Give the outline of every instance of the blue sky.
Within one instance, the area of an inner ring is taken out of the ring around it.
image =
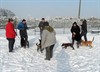
[[[64,16],[73,17],[77,17],[78,12],[79,0],[0,0],[0,8],[3,8],[8,9],[15,13],[18,17],[23,18],[28,17],[26,16],[31,16],[35,18],[38,18],[48,16],[52,17],[57,16]],[[83,18],[87,18],[93,16],[99,18],[100,18],[100,0],[82,0],[81,13],[81,17]]]

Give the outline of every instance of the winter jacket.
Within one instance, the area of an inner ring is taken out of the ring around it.
[[[56,43],[56,36],[55,38],[56,33],[53,28],[49,26],[45,26],[44,30],[43,31],[42,36],[41,47],[44,48],[48,47]]]
[[[20,30],[24,30],[28,29],[27,24],[25,24],[21,22],[22,23],[19,23],[17,28]]]
[[[22,22],[20,23],[19,23],[17,28],[20,30],[20,36],[23,37],[27,37],[27,31],[26,30],[28,29],[27,24],[23,24]]]
[[[84,20],[81,26],[81,28],[82,32],[87,33],[87,24],[86,20]]]
[[[74,38],[76,41],[80,41],[81,40],[80,29],[78,25],[76,27],[72,26],[71,31],[71,33],[75,32],[76,34]]]
[[[16,35],[16,33],[14,29],[14,25],[10,22],[8,22],[5,29],[6,29],[6,38],[10,38],[14,39]]]
[[[40,29],[41,30],[43,30],[44,26],[49,26],[49,24],[46,20],[46,22],[43,22],[41,21],[38,26]]]

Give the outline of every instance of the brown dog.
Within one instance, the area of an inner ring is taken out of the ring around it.
[[[61,46],[66,49],[68,46],[72,47],[73,51],[74,50],[73,43],[63,43]]]
[[[92,40],[92,41],[85,41],[81,40],[81,46],[90,46],[92,48],[93,47],[92,42],[93,42],[94,38],[94,36]]]

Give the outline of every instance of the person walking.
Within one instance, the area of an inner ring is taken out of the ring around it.
[[[21,47],[27,48],[26,47],[26,46],[29,47],[28,37],[27,32],[27,28],[28,30],[27,24],[25,19],[23,19],[21,23],[18,24],[18,27],[17,27],[20,33],[21,41],[20,40]]]
[[[14,23],[13,19],[9,18],[8,20],[8,24],[7,22],[5,29],[6,31],[6,37],[8,41],[9,52],[13,52],[14,42],[15,44],[15,38],[17,34],[16,33],[14,29]]]
[[[77,48],[79,48],[79,44],[81,43],[81,38],[80,29],[76,22],[74,22],[71,28],[72,38],[72,43],[74,44],[75,39],[77,42]]]
[[[87,21],[84,19],[81,26],[81,37],[84,36],[84,40],[87,41]]]
[[[43,29],[42,36],[41,47],[42,49],[46,49],[46,56],[45,60],[50,60],[52,58],[53,54],[53,49],[56,42],[56,36],[55,38],[56,33],[54,29],[50,26],[44,26]]]

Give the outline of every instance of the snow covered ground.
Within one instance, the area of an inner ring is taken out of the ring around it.
[[[45,56],[45,50],[44,53],[37,52],[37,48],[35,44],[38,42],[39,35],[38,34],[34,35],[35,34],[33,30],[29,30],[28,32],[29,36],[30,48],[25,48],[27,49],[21,48],[19,43],[20,41],[19,37],[16,37],[16,43],[15,41],[14,51],[13,53],[9,53],[8,50],[8,42],[5,37],[5,30],[1,29],[0,32],[0,72],[100,72],[100,35],[96,34],[94,34],[88,33],[88,40],[92,40],[93,36],[94,37],[93,46],[93,48],[82,46],[79,48],[76,47],[76,43],[74,44],[75,50],[71,50],[73,49],[69,47],[66,49],[62,49],[61,44],[64,42],[71,42],[71,35],[70,33],[64,34],[56,34],[57,42],[54,48],[53,57],[50,61],[44,60]]]

